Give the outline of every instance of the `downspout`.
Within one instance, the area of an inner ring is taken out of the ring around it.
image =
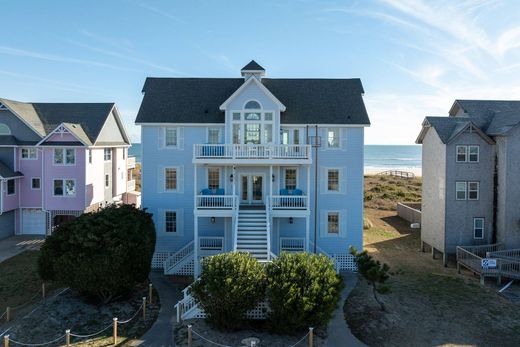
[[[494,244],[497,243],[497,223],[498,201],[498,156],[495,151],[494,175],[493,176],[493,200],[492,231],[492,242],[490,243]]]
[[[3,207],[4,207],[3,204],[4,186],[5,179],[1,179],[0,182],[0,216],[2,215],[4,210]]]

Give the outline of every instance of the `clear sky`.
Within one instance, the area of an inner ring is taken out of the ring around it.
[[[426,115],[446,115],[455,98],[520,99],[520,1],[498,1],[486,0],[452,1],[389,0],[373,1],[266,1],[148,1],[142,0],[80,1],[0,0],[2,15],[0,22],[0,96],[22,101],[55,102],[116,102],[132,139],[139,142],[140,130],[133,123],[142,98],[141,90],[146,76],[238,77],[240,68],[252,59],[264,66],[269,77],[361,78],[365,91],[365,101],[373,124],[367,131],[366,144],[412,144]]]

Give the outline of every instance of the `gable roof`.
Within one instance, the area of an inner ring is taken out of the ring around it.
[[[254,60],[252,60],[242,68],[241,71],[265,71],[265,69],[261,66]]]
[[[4,99],[0,99],[0,102],[5,105],[23,121],[27,124],[39,135],[44,138],[50,134],[58,127],[62,124],[81,141],[88,145],[94,144],[108,117],[115,108],[115,103],[28,103]],[[125,132],[118,119],[118,123],[122,132]],[[126,133],[123,137],[127,140]]]
[[[281,124],[342,124],[369,125],[370,121],[362,97],[364,92],[360,79],[277,79],[263,78],[260,82],[287,108],[281,115]],[[136,120],[136,124],[157,123],[225,123],[224,113],[219,109],[220,105],[245,83],[243,78],[147,78],[143,88],[144,96]]]
[[[258,86],[258,88],[268,96],[274,103],[278,105],[280,111],[286,111],[286,106],[277,99],[258,79],[253,77],[254,78],[250,78],[244,83],[228,98],[220,105],[219,109],[224,111],[230,102],[244,90],[249,84],[253,83]]]
[[[520,101],[514,100],[456,100],[449,112],[450,117],[454,117],[461,108],[464,112],[464,117],[468,117],[480,128],[487,134],[491,136],[502,135],[506,133],[520,123]]]
[[[12,170],[4,163],[0,161],[0,178],[9,178],[22,177],[24,176],[21,172]]]
[[[416,141],[416,142],[421,145],[428,130],[433,127],[438,135],[442,143],[447,144],[449,143],[466,130],[470,128],[479,134],[483,139],[489,143],[495,142],[488,136],[467,117],[426,117],[423,123],[423,127]]]

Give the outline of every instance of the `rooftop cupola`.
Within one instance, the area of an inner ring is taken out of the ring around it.
[[[265,74],[265,69],[252,59],[248,64],[241,69],[241,75],[247,80],[252,76],[256,77],[259,81]]]

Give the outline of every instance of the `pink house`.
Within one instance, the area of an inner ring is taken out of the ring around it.
[[[134,158],[128,158],[128,149],[131,145],[114,103],[28,103],[9,100],[0,98],[0,239],[13,234],[48,234],[60,223],[75,217],[85,212],[92,211],[111,203],[140,203],[140,193],[134,191],[136,182],[132,179],[135,163]]]

